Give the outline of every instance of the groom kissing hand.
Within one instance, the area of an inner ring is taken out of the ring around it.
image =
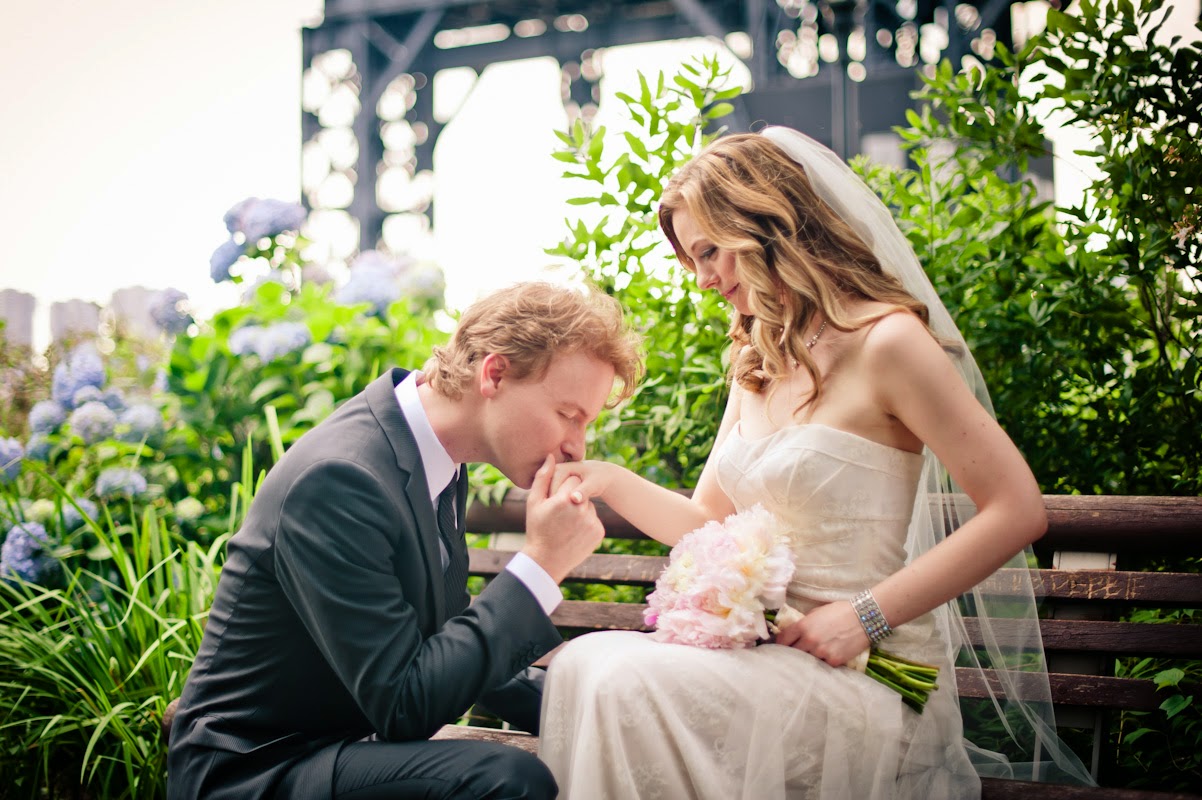
[[[295,443],[267,475],[237,533],[232,537],[202,641],[173,722],[169,760],[169,798],[353,798],[555,797],[555,782],[539,760],[513,747],[474,741],[428,741],[431,735],[478,703],[525,730],[537,730],[543,673],[529,665],[562,641],[548,617],[561,600],[558,583],[596,547],[604,533],[591,503],[573,502],[571,481],[551,492],[554,464],[584,458],[585,431],[604,406],[630,394],[641,372],[637,342],[624,323],[617,302],[603,295],[533,282],[488,295],[465,311],[449,345],[437,348],[421,372],[391,369]],[[490,462],[528,494],[526,545],[469,606],[465,516],[469,462]]]

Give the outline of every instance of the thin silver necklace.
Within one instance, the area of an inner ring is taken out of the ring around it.
[[[812,350],[827,326],[827,321],[823,320],[817,332],[805,344],[806,350]]]

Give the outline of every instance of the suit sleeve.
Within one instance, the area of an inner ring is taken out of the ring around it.
[[[537,735],[539,731],[542,698],[545,679],[545,670],[537,667],[528,667],[520,672],[509,681],[480,697],[476,704],[477,708],[493,714],[518,729]]]
[[[283,505],[276,534],[275,571],[280,585],[314,642],[382,739],[393,741],[428,738],[442,725],[455,720],[481,695],[496,689],[562,640],[528,589],[513,574],[500,573],[467,610],[451,619],[431,638],[422,637],[416,612],[406,599],[393,568],[396,536],[417,536],[417,531],[402,529],[400,512],[386,501],[390,495],[375,476],[359,464],[344,460],[326,460],[312,466],[294,482]]]

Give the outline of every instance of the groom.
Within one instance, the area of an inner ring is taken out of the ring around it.
[[[449,346],[436,348],[423,373],[392,369],[298,441],[266,477],[239,532],[232,537],[201,645],[173,722],[169,762],[168,798],[345,798],[555,797],[555,783],[541,762],[516,748],[474,741],[427,741],[432,734],[479,702],[525,730],[537,730],[542,672],[527,667],[561,641],[548,616],[561,599],[557,584],[599,544],[603,530],[590,503],[572,503],[572,484],[549,491],[554,464],[583,457],[585,430],[612,396],[616,381],[628,395],[641,370],[637,347],[611,297],[543,284],[521,284],[491,295],[467,309]],[[467,484],[465,462],[491,462],[517,485],[528,489],[526,546],[469,606],[464,521]]]

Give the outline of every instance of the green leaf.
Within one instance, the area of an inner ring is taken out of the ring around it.
[[[1147,734],[1153,732],[1152,729],[1146,728],[1139,728],[1123,735],[1121,741],[1125,745],[1130,745]]]
[[[604,126],[595,131],[589,144],[588,153],[590,159],[594,161],[598,160],[602,155],[605,139],[605,129]]]
[[[717,103],[708,110],[705,115],[707,119],[715,119],[723,117],[733,113],[734,107],[732,104],[723,102],[724,103]]]
[[[1193,700],[1192,696],[1175,695],[1165,700],[1159,707],[1166,712],[1166,716],[1171,719],[1191,705]]]
[[[262,381],[250,392],[249,397],[251,402],[257,404],[267,398],[275,395],[285,389],[288,385],[288,381],[285,377],[277,375],[266,379]]]
[[[1184,671],[1178,668],[1172,668],[1158,673],[1152,678],[1158,689],[1163,689],[1170,686],[1178,686],[1185,676]]]
[[[648,153],[646,148],[640,139],[632,133],[628,132],[624,132],[624,137],[633,152],[641,159],[645,161],[648,160]]]

